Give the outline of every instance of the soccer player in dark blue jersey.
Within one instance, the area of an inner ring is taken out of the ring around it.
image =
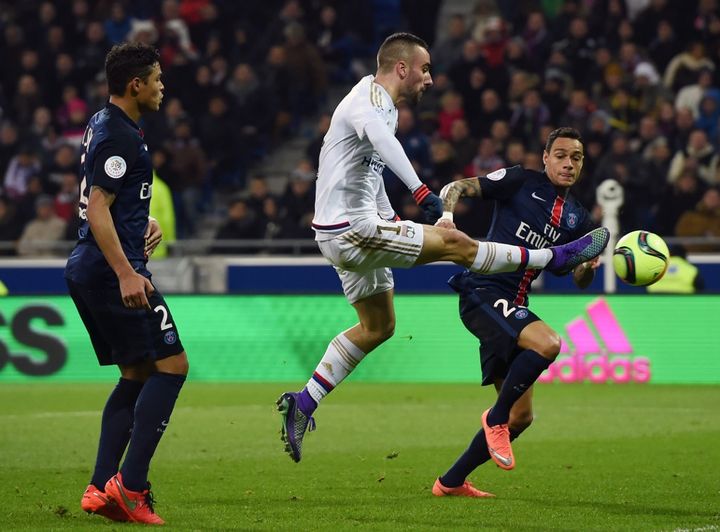
[[[85,325],[100,365],[118,365],[121,375],[104,408],[96,463],[92,479],[81,501],[82,509],[119,521],[163,524],[163,520],[155,513],[147,476],[151,459],[167,425],[188,371],[188,361],[167,303],[153,285],[145,263],[162,236],[157,223],[148,218],[153,178],[151,159],[138,122],[143,114],[159,109],[164,94],[158,50],[139,43],[127,43],[112,47],[106,58],[106,72],[110,95],[109,103],[91,118],[84,134],[81,167],[79,240],[68,260],[65,271],[69,292]],[[119,462],[128,448],[121,468]]]
[[[494,384],[498,394],[496,403],[482,414],[482,427],[465,451],[445,474],[437,479],[431,492],[436,496],[453,495],[476,497],[493,496],[475,488],[465,479],[474,469],[491,459],[506,471],[516,466],[510,442],[532,423],[532,384],[560,353],[561,337],[527,307],[531,284],[541,271],[528,268],[514,272],[486,275],[466,271],[453,276],[448,284],[460,295],[460,316],[467,329],[479,339],[483,385]],[[453,228],[452,213],[459,198],[472,196],[495,200],[495,210],[487,240],[524,246],[533,249],[555,246],[575,239],[596,227],[588,212],[570,193],[569,189],[579,178],[583,163],[584,151],[580,133],[575,129],[564,127],[550,132],[543,155],[544,171],[538,172],[517,166],[498,170],[486,176],[465,179],[448,184],[441,192],[445,214],[436,224]],[[573,274],[576,285],[582,288],[589,286],[599,262],[597,258],[574,267]]]

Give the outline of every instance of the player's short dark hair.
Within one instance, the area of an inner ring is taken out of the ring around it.
[[[421,38],[413,34],[405,32],[401,32],[392,34],[386,38],[380,47],[378,52],[377,59],[378,71],[389,72],[399,60],[408,60],[414,47],[419,46],[429,51],[428,44]]]
[[[146,82],[154,66],[160,59],[159,51],[150,45],[138,42],[132,42],[114,45],[106,57],[105,68],[109,92],[112,95],[123,96],[128,82],[137,77]]]
[[[577,140],[584,146],[584,142],[582,138],[581,134],[577,129],[570,127],[561,127],[552,131],[548,136],[545,147],[545,151],[549,153],[556,139],[561,138],[568,138]]]

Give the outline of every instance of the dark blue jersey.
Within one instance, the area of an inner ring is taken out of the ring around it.
[[[147,228],[153,177],[151,158],[138,125],[117,106],[109,103],[91,118],[85,131],[82,144],[84,149],[81,159],[81,177],[79,211],[81,222],[78,241],[69,258],[65,271],[66,277],[80,284],[91,285],[118,285],[116,277],[99,248],[90,228],[86,213],[91,186],[99,186],[115,195],[110,211],[121,246],[128,260],[136,271],[148,276],[144,251],[145,242],[144,235]]]
[[[499,170],[479,179],[482,198],[496,200],[492,222],[487,239],[495,242],[518,245],[531,249],[547,248],[577,239],[595,227],[587,210],[570,194],[561,197],[545,173],[514,166]],[[479,287],[494,291],[518,305],[527,305],[532,282],[541,271],[528,268],[516,272],[492,274],[479,274],[468,271],[453,276],[449,283],[457,292],[467,292]]]

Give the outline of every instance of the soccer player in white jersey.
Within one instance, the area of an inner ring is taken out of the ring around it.
[[[458,230],[400,220],[391,206],[384,188],[382,172],[387,164],[409,189],[431,224],[443,216],[442,201],[421,182],[395,136],[399,102],[415,105],[432,85],[430,56],[427,45],[420,37],[407,33],[396,33],[388,37],[380,47],[377,58],[377,72],[360,80],[338,105],[334,113],[320,153],[313,226],[320,251],[338,272],[347,299],[357,312],[359,323],[337,335],[331,342],[303,391],[282,393],[276,404],[282,416],[282,436],[286,450],[294,461],[300,462],[304,433],[315,428],[313,413],[319,402],[350,374],[366,355],[393,335],[395,324],[392,267],[406,268],[438,261],[451,261],[479,273],[509,272],[530,267],[564,273],[600,254],[609,240],[608,230],[600,227],[579,239],[562,246],[533,250],[513,245],[477,241]]]

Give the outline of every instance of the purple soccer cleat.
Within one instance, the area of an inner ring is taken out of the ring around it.
[[[574,241],[561,245],[549,248],[553,253],[553,257],[545,268],[553,273],[560,275],[566,274],[573,270],[576,266],[593,259],[599,255],[607,245],[610,237],[610,233],[608,229],[604,227],[600,227],[591,231],[582,237]]]
[[[297,398],[300,392],[287,392],[282,394],[276,403],[278,411],[282,414],[281,440],[285,443],[285,450],[295,462],[301,461],[302,444],[305,432],[315,430],[315,422],[312,416],[308,416],[299,408]]]

